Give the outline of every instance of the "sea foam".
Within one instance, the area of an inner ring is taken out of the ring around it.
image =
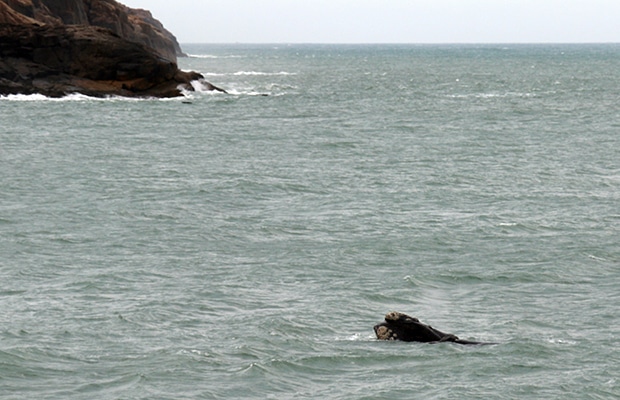
[[[0,96],[0,100],[13,101],[33,102],[34,101],[50,101],[55,102],[74,101],[97,100],[106,100],[102,98],[96,98],[77,93],[73,93],[59,98],[48,97],[44,95],[40,94],[12,94],[4,96]]]

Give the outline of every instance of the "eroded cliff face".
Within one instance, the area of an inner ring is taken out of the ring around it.
[[[39,93],[52,97],[61,97],[69,93],[77,92],[92,96],[119,95],[129,97],[175,97],[181,94],[180,89],[191,90],[191,81],[203,79],[200,74],[180,71],[175,63],[164,59],[153,52],[146,51],[143,45],[125,40],[106,29],[92,26],[74,25],[51,25],[47,24],[32,26],[2,24],[0,31],[0,94],[32,94]]]
[[[117,95],[135,97],[172,97],[182,95],[183,90],[193,91],[192,81],[201,81],[203,87],[210,90],[222,90],[205,81],[199,73],[179,71],[175,56],[181,51],[176,40],[148,11],[131,9],[112,0],[0,0],[0,95],[38,93],[53,97],[57,97],[72,93],[81,93],[93,96]]]
[[[161,23],[153,17],[149,11],[130,8],[113,0],[0,0],[16,12],[22,15],[46,24],[82,25],[103,27],[109,29],[121,37],[134,42],[143,44],[153,49],[163,57],[176,63],[176,57],[184,55],[177,40],[172,33],[165,29]]]

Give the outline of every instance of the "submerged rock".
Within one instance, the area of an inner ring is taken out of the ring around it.
[[[176,40],[148,11],[131,9],[112,0],[0,0],[0,94],[32,94],[37,93],[52,97],[58,97],[73,93],[80,93],[92,96],[116,95],[134,97],[171,97],[180,96],[184,90],[193,91],[192,81],[203,80],[203,87],[212,90],[222,90],[205,81],[201,74],[194,72],[185,72],[178,69],[175,57],[182,52]]]

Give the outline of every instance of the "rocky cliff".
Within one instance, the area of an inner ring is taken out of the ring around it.
[[[134,42],[143,44],[155,50],[164,57],[172,61],[176,61],[176,56],[184,55],[177,40],[173,34],[166,30],[160,22],[153,17],[149,11],[129,8],[113,0],[0,0],[17,13],[43,23],[55,25],[61,24],[70,25],[87,25],[107,28],[121,37]]]
[[[131,9],[113,0],[0,0],[0,94],[23,93],[40,93],[54,97],[76,92],[97,96],[113,95],[169,97],[181,95],[181,89],[192,90],[191,81],[204,79],[200,74],[180,71],[176,63],[176,56],[182,53],[177,41],[148,11]],[[203,87],[219,90],[205,81]]]

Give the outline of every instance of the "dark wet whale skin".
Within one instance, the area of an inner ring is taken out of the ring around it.
[[[494,344],[496,343],[488,343],[463,340],[452,334],[442,332],[434,328],[419,321],[418,319],[399,312],[391,312],[385,315],[385,321],[374,326],[374,330],[376,335],[379,340],[396,340],[408,342],[423,342],[427,343],[450,342],[467,345],[473,345]]]

